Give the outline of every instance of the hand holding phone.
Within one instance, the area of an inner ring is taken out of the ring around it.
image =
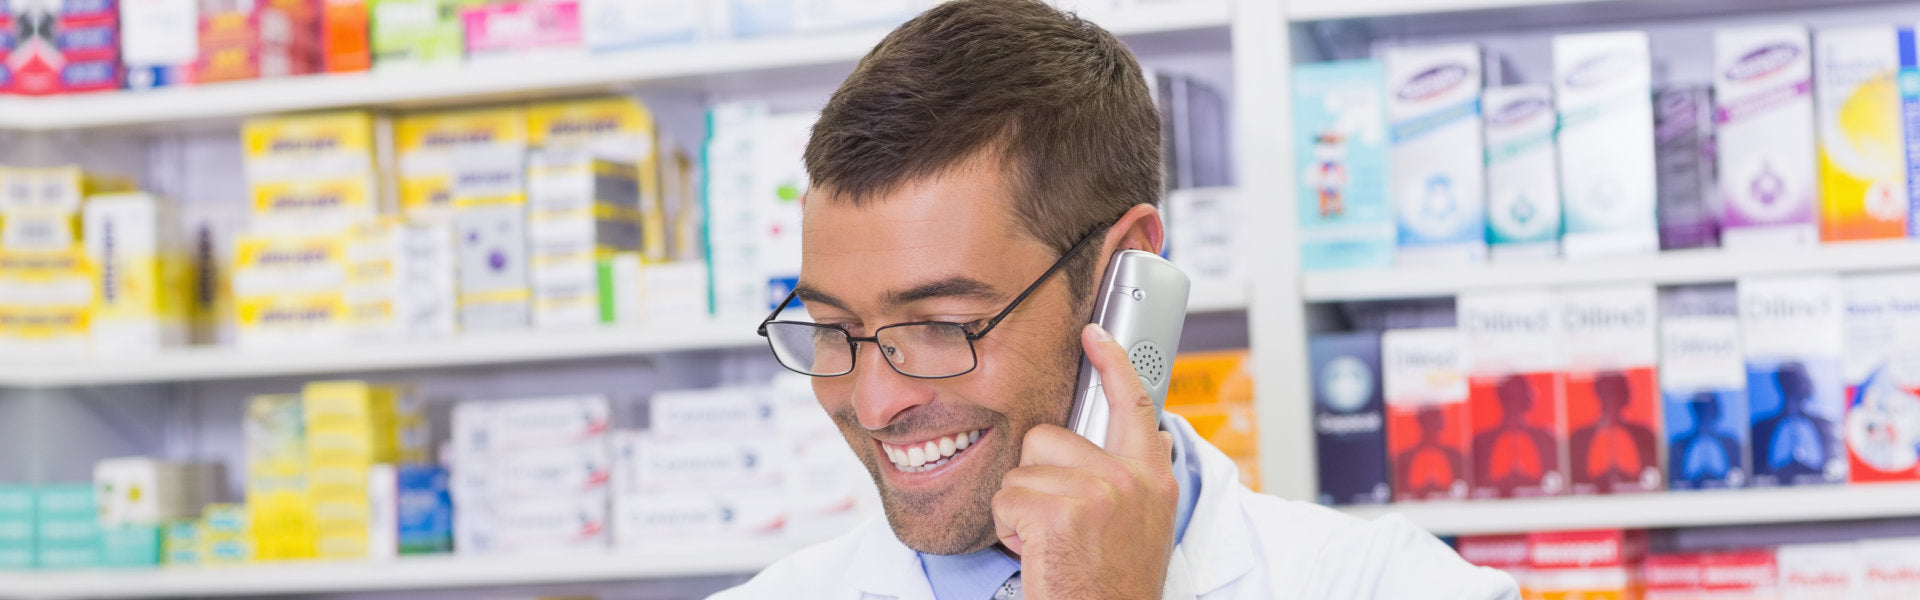
[[[1184,323],[1190,287],[1190,279],[1167,260],[1151,253],[1135,250],[1126,250],[1115,254],[1105,272],[1090,321],[1100,326],[1123,348],[1144,389],[1154,402],[1156,418],[1164,406],[1173,362]],[[1107,444],[1110,415],[1100,374],[1083,354],[1068,428],[1104,448]]]

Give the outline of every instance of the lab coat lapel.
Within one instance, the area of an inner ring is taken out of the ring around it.
[[[907,600],[933,600],[933,594],[917,553],[897,540],[886,518],[881,517],[868,520],[861,540],[847,569],[847,583],[861,594],[857,597],[864,600],[892,599]]]
[[[1186,436],[1190,450],[1199,461],[1201,473],[1201,493],[1190,516],[1185,537],[1176,549],[1170,569],[1166,598],[1193,598],[1205,595],[1229,585],[1251,571],[1255,567],[1254,545],[1242,505],[1238,468],[1230,459],[1202,439],[1184,419],[1169,414],[1180,430],[1175,434]],[[1187,589],[1177,591],[1173,586],[1176,571],[1183,575]]]

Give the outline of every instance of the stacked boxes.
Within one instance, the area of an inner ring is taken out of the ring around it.
[[[198,20],[199,0],[124,0],[120,2],[121,58],[126,70],[125,85],[128,89],[146,89],[185,83],[192,64],[199,54],[198,31],[200,25]]]
[[[1812,244],[1817,238],[1815,223],[1815,131],[1813,118],[1811,49],[1805,27],[1781,25],[1716,30],[1714,37],[1714,100],[1721,198],[1725,203],[1723,245],[1736,249]]]
[[[370,496],[374,465],[394,462],[399,458],[398,411],[398,389],[355,381],[309,382],[302,392],[303,415],[306,425],[307,493],[313,515],[317,558],[369,558],[371,533],[377,529]]]
[[[0,354],[83,355],[92,344],[90,323],[94,296],[94,285],[85,249],[79,244],[78,233],[84,198],[92,194],[116,191],[130,187],[127,182],[91,175],[71,167],[0,169],[0,217],[5,229],[0,231]]]
[[[611,52],[652,45],[693,42],[703,36],[708,8],[700,3],[675,0],[581,0],[580,9],[587,17],[583,21],[585,43],[593,52]]]
[[[198,558],[202,563],[253,558],[264,561],[315,558],[318,534],[308,493],[306,420],[300,396],[288,394],[256,396],[249,401],[243,425],[247,462],[245,484],[245,507],[209,506],[200,532],[202,552]]]
[[[35,558],[36,522],[36,498],[32,487],[28,485],[5,484],[0,486],[0,570],[28,569],[34,565]]]
[[[14,41],[8,60],[12,68],[10,85],[0,91],[29,95],[40,95],[117,89],[120,85],[120,58],[119,15],[115,0],[12,0],[11,5],[14,23],[26,37]]]
[[[1301,266],[1308,269],[1330,269],[1390,266],[1393,262],[1395,243],[1394,215],[1387,175],[1389,166],[1388,141],[1381,85],[1384,74],[1378,61],[1354,61],[1337,63],[1299,65],[1293,79],[1295,122],[1294,156],[1299,175],[1299,198],[1298,215],[1302,240]]]
[[[344,112],[249,120],[243,127],[243,146],[252,205],[252,224],[238,242],[233,279],[239,323],[239,341],[242,346],[300,345],[343,340],[353,332],[346,296],[351,268],[348,252],[352,226],[372,220],[382,212],[376,154],[383,146],[385,122],[364,111]]]
[[[92,322],[93,351],[97,354],[152,353],[163,347],[183,344],[186,340],[187,264],[184,247],[178,237],[171,205],[147,193],[100,195],[88,199],[84,212],[82,237],[97,286],[97,294]]]
[[[378,69],[444,67],[461,63],[465,50],[461,7],[476,4],[476,0],[368,0],[371,13],[370,41],[373,66]]]
[[[541,58],[585,50],[580,0],[510,0],[503,2],[489,2],[463,8],[461,16],[467,60],[477,63],[490,60]]]
[[[1533,597],[1528,588],[1528,575],[1531,562],[1529,536],[1523,534],[1463,536],[1456,541],[1456,550],[1462,559],[1473,565],[1498,569],[1511,575],[1519,586],[1521,597],[1526,598]]]
[[[527,125],[525,111],[515,108],[491,109],[426,113],[398,117],[394,124],[400,209],[407,218],[425,220],[443,220],[451,217],[454,210],[452,190],[456,172],[456,156],[462,157],[461,163],[474,162],[499,168],[520,162],[525,153]]]
[[[612,475],[610,402],[604,396],[571,396],[486,402],[463,402],[453,412],[451,495],[458,510],[453,514],[454,549],[462,554],[493,554],[604,549],[609,542],[609,485]]]
[[[785,464],[790,449],[782,447],[780,408],[757,388],[730,387],[702,390],[660,392],[648,402],[650,430],[618,433],[615,438],[615,537],[621,547],[648,548],[677,548],[696,542],[750,542],[776,540],[785,535],[789,524]]]
[[[190,518],[200,514],[204,506],[214,501],[225,472],[212,463],[179,463],[143,457],[128,457],[104,460],[94,465],[94,481],[99,507],[99,523],[102,529],[102,561],[106,566],[153,566],[161,563],[162,523]]]
[[[785,297],[797,280],[800,260],[800,200],[809,185],[801,158],[813,121],[817,119],[817,113],[772,114],[764,103],[737,103],[714,106],[710,111],[706,164],[708,266],[712,277],[712,308],[714,315],[764,314],[770,305]]]
[[[1250,356],[1244,351],[1187,352],[1177,358],[1168,384],[1169,388],[1165,409],[1186,419],[1201,437],[1232,459],[1238,467],[1240,481],[1252,489],[1259,490],[1257,419],[1254,410]],[[1365,481],[1371,476],[1384,481],[1384,463],[1369,468],[1369,458],[1363,454],[1351,457],[1355,479],[1352,496],[1384,494]],[[1358,419],[1364,422],[1369,411],[1378,412],[1378,402],[1362,399]],[[1348,346],[1356,360],[1367,361],[1366,343],[1362,340],[1357,346]],[[1369,435],[1364,426],[1350,433],[1360,436]],[[1370,376],[1364,372],[1347,373],[1363,377]],[[1345,363],[1348,367],[1364,366]]]
[[[1860,545],[1851,543],[1825,543],[1784,545],[1774,549],[1778,575],[1780,600],[1810,600],[1858,598],[1863,579],[1861,566]]]
[[[1480,48],[1469,43],[1436,47],[1388,49],[1384,54],[1387,98],[1386,109],[1393,139],[1390,193],[1399,218],[1400,264],[1466,263],[1483,261],[1486,255],[1483,145],[1481,112],[1482,70]]]
[[[580,153],[561,150],[536,152],[529,164],[529,189],[528,242],[530,249],[534,323],[540,328],[584,326],[615,321],[612,291],[614,287],[613,261],[618,253],[636,253],[642,248],[642,221],[638,206],[640,179],[638,170],[630,164],[592,159]]]
[[[321,41],[317,39],[319,14],[318,0],[238,0],[234,2],[208,3],[199,15],[199,52],[192,68],[192,80],[197,83],[242,80],[314,73],[314,57]]]
[[[1641,589],[1641,564],[1648,552],[1645,531],[1597,530],[1529,534],[1528,541],[1530,560],[1527,576],[1529,591],[1541,598],[1639,598]]]
[[[355,337],[369,339],[446,336],[454,332],[456,324],[455,269],[451,226],[445,223],[404,223],[390,218],[363,223],[353,228],[347,243],[348,280],[343,299]]]
[[[101,565],[101,529],[97,516],[98,509],[92,484],[43,484],[36,489],[35,565],[44,569],[66,569],[96,567]]]
[[[1569,258],[1654,252],[1658,249],[1653,114],[1650,102],[1652,71],[1645,32],[1609,32],[1558,36],[1553,39],[1554,96],[1560,120],[1559,153],[1564,222],[1563,253]]]

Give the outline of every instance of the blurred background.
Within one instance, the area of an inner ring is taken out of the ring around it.
[[[792,287],[799,268],[800,152],[824,99],[880,37],[932,0],[0,0],[0,598],[700,598],[878,513],[872,485],[799,376],[781,370],[753,327]],[[1371,519],[1395,512],[1455,544],[1470,561],[1513,571],[1534,598],[1920,598],[1920,244],[1920,80],[1911,3],[1861,0],[1072,0],[1059,3],[1121,36],[1144,66],[1165,126],[1167,255],[1196,281],[1168,404],[1237,462],[1255,489]]]

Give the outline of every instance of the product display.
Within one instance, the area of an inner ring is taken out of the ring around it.
[[[1238,467],[1240,481],[1251,489],[1260,490],[1257,414],[1254,398],[1254,375],[1250,365],[1251,355],[1245,350],[1205,352],[1187,352],[1175,359],[1169,379],[1166,410],[1184,418],[1202,438],[1233,460]],[[1370,464],[1364,456],[1358,456],[1354,472],[1364,481],[1370,474],[1374,481],[1365,493],[1378,493],[1384,498],[1384,463]],[[1372,408],[1377,413],[1379,402],[1375,400]]]
[[[1395,501],[1465,499],[1469,491],[1469,429],[1467,405],[1469,396],[1467,350],[1461,332],[1453,329],[1421,329],[1413,330],[1389,330],[1382,335],[1381,348],[1387,422],[1387,453]]]
[[[1816,188],[1811,48],[1804,26],[1757,26],[1716,31],[1714,35],[1714,95],[1719,177],[1726,210],[1722,243],[1731,249],[1810,244],[1817,240],[1815,201]]]
[[[1569,259],[1657,251],[1656,194],[1651,74],[1648,39],[1644,32],[1628,31],[1557,36],[1553,39],[1554,97],[1560,118],[1559,141],[1560,173],[1565,222],[1564,252]]]
[[[1458,302],[1460,330],[1467,358],[1471,395],[1467,408],[1472,431],[1468,455],[1472,465],[1471,497],[1478,499],[1555,495],[1567,492],[1567,399],[1562,393],[1564,356],[1572,348],[1561,343],[1563,323],[1556,312],[1555,295],[1545,292],[1496,292],[1461,296]],[[1614,466],[1592,457],[1603,469]],[[1623,451],[1618,458],[1632,456]]]
[[[1814,33],[1813,71],[1819,138],[1820,225],[1822,241],[1894,238],[1906,237],[1909,206],[1907,191],[1903,130],[1896,79],[1900,53],[1896,31],[1892,25],[1823,28]]]
[[[1387,174],[1390,162],[1381,66],[1372,60],[1341,63],[1302,65],[1294,72],[1294,153],[1297,170],[1297,203],[1303,268],[1311,269],[1390,267],[1395,247],[1395,218]]]
[[[1391,499],[1385,454],[1386,430],[1382,382],[1380,336],[1374,332],[1317,336],[1308,343],[1314,375],[1314,427],[1320,479],[1320,502],[1324,504],[1381,503]]]
[[[1737,286],[1750,404],[1753,486],[1783,486],[1845,482],[1848,470],[1841,424],[1846,409],[1840,362],[1843,343],[1843,295],[1838,278],[1814,276],[1742,279]]]
[[[1401,264],[1445,264],[1482,262],[1486,256],[1486,198],[1482,152],[1482,121],[1480,108],[1482,91],[1481,50],[1469,44],[1433,47],[1388,49],[1383,55],[1387,115],[1392,140],[1389,193],[1398,219]]]
[[[1521,261],[1550,259],[1559,256],[1562,225],[1556,142],[1557,123],[1551,85],[1533,84],[1489,88],[1484,92],[1487,195],[1487,236],[1493,261]]]

